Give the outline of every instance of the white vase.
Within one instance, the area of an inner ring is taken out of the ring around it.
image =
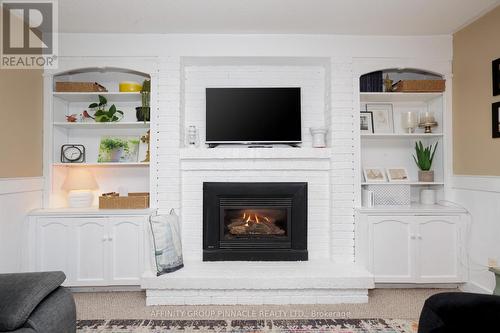
[[[325,128],[318,127],[316,128],[310,128],[310,130],[312,137],[313,142],[312,146],[315,148],[325,148],[326,146],[326,137],[327,129]]]
[[[420,192],[420,203],[424,205],[434,205],[436,202],[436,194],[435,190],[429,189],[422,189]]]

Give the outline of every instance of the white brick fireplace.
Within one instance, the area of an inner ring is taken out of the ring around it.
[[[167,58],[160,64],[160,84],[159,91],[160,109],[179,110],[178,114],[170,111],[168,117],[160,117],[158,151],[158,197],[160,210],[166,211],[173,207],[181,214],[185,268],[175,273],[159,277],[144,278],[142,284],[147,290],[148,304],[199,304],[320,303],[367,302],[367,289],[373,287],[373,280],[368,272],[354,264],[354,221],[356,156],[355,123],[353,100],[353,78],[351,62],[328,58],[223,58]],[[308,242],[309,262],[256,263],[252,262],[202,262],[203,182],[308,182]],[[268,148],[224,147],[209,149],[203,143],[205,131],[205,87],[270,87],[274,86],[301,87],[303,145],[299,148],[282,147]],[[312,148],[309,127],[325,126],[329,131],[327,148]],[[200,145],[195,148],[186,148],[184,128],[195,125],[199,131]],[[257,281],[250,286],[231,282],[245,278]],[[279,283],[286,277],[291,278],[286,284]]]

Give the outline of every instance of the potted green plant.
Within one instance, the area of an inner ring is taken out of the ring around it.
[[[100,145],[101,150],[107,151],[109,155],[109,162],[119,162],[124,153],[128,151],[129,147],[127,141],[117,138],[106,138],[101,141]],[[105,162],[104,160],[100,160],[97,162]]]
[[[428,146],[424,147],[421,141],[415,143],[415,147],[416,155],[412,155],[419,169],[418,176],[418,180],[421,182],[434,182],[434,171],[430,170],[432,166],[432,164],[438,143],[437,141],[433,146],[432,144]]]
[[[123,117],[123,112],[117,109],[113,103],[107,110],[106,108],[108,103],[106,97],[102,96],[103,95],[98,95],[99,101],[98,103],[91,103],[88,107],[95,111],[93,119],[97,122],[115,122],[120,121]]]
[[[136,107],[136,116],[138,121],[150,121],[150,99],[151,85],[151,81],[146,79],[144,81],[140,92],[141,96],[141,105],[140,107]]]

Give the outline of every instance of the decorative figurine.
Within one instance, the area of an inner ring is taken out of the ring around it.
[[[141,136],[141,142],[146,143],[148,144],[148,148],[146,154],[146,158],[141,162],[150,162],[150,130],[148,130],[146,134],[147,135]]]

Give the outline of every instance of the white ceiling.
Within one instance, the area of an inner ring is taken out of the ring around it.
[[[267,33],[389,35],[425,35],[450,34],[471,21],[500,4],[500,0],[59,0],[59,32],[76,33]]]

